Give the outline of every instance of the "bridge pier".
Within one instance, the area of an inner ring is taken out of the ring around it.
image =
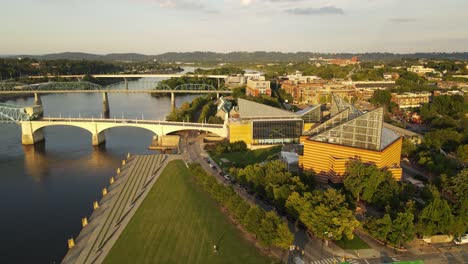
[[[128,90],[128,82],[127,78],[124,77],[123,80],[124,78],[125,89]]]
[[[175,98],[175,93],[173,92],[171,92],[171,112],[174,112],[176,107]]]
[[[25,145],[33,145],[44,140],[44,135],[42,129],[39,129],[35,131],[33,129],[32,123],[30,122],[21,122],[22,134],[22,144]]]
[[[94,146],[98,146],[104,143],[105,141],[105,135],[102,131],[101,133],[93,133],[92,138],[92,145]]]
[[[105,118],[109,118],[110,109],[109,104],[108,96],[107,92],[103,92],[102,94],[103,98],[103,103],[102,101],[103,107],[103,115]]]
[[[37,105],[42,105],[42,101],[38,93],[34,93],[34,104]]]

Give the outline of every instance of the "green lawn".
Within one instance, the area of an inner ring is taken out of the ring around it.
[[[344,249],[356,250],[359,249],[366,249],[370,248],[368,244],[366,243],[356,235],[353,236],[355,237],[351,240],[346,239],[344,238],[341,240],[337,241],[333,241],[335,244]]]
[[[211,152],[211,156],[223,169],[228,169],[233,166],[242,168],[249,165],[262,162],[266,160],[270,157],[274,156],[281,151],[281,146],[275,146],[269,148],[253,150],[249,150],[244,152],[240,152],[224,153],[220,155],[216,155]],[[221,161],[222,158],[229,160],[229,163],[225,163]]]
[[[107,256],[104,263],[246,263],[273,263],[272,259],[262,256],[252,244],[242,238],[239,232],[220,211],[216,204],[208,195],[195,185],[189,177],[190,173],[183,162],[179,160],[169,163]],[[214,244],[218,245],[219,251],[214,254],[213,249]]]

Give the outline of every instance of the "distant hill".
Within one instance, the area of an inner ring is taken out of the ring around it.
[[[135,53],[118,53],[103,55],[75,52],[68,52],[43,55],[16,55],[10,57],[30,57],[42,60],[54,60],[58,59],[79,60],[125,61],[146,61],[157,60],[163,62],[256,62],[260,63],[271,62],[291,62],[304,61],[314,57],[333,58],[350,58],[357,55],[361,60],[368,60],[372,61],[379,60],[390,60],[406,58],[413,59],[423,58],[430,59],[441,59],[468,60],[468,52],[448,53],[418,53],[406,54],[384,53],[325,53],[303,52],[292,53],[270,52],[259,51],[255,52],[233,52],[227,53],[205,52],[198,51],[196,52],[170,52],[157,55],[147,55]]]

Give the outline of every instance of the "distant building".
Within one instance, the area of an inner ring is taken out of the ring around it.
[[[431,93],[428,92],[412,93],[407,92],[402,94],[392,93],[392,96],[391,101],[397,104],[398,104],[400,109],[411,108],[415,108],[419,107],[424,103],[430,103]]]
[[[464,96],[464,92],[462,91],[456,90],[453,90],[449,91],[435,91],[433,92],[433,96],[438,96],[445,95],[449,96],[456,95]]]
[[[360,62],[358,58],[358,57],[355,56],[350,59],[330,59],[326,60],[327,62],[327,64],[337,65],[340,66],[344,66],[356,64],[359,64]]]
[[[409,68],[406,69],[408,70],[406,71],[415,73],[419,75],[423,75],[427,73],[434,73],[436,72],[435,69],[431,68],[425,68],[424,66],[418,65],[414,65]]]
[[[311,83],[316,82],[319,80],[321,80],[321,78],[317,76],[308,76],[302,75],[302,72],[298,71],[296,71],[295,74],[287,75],[285,76],[287,80],[288,80],[292,83]]]
[[[228,86],[236,86],[245,85],[246,83],[246,77],[241,74],[237,74],[235,75],[231,75],[226,77],[225,80],[225,84]]]
[[[391,73],[385,73],[383,74],[383,78],[386,80],[397,80],[400,76],[399,74],[394,72],[389,72]]]
[[[464,82],[460,82],[446,81],[438,81],[437,83],[437,87],[441,89],[447,89],[458,88],[462,89],[464,88],[468,88],[468,83]]]
[[[265,78],[263,74],[264,73],[256,72],[250,72],[248,73],[244,73],[244,75],[243,75],[246,79],[247,80],[263,80],[261,79],[265,80]]]
[[[286,92],[292,95],[294,103],[299,104],[310,104],[314,105],[326,103],[330,101],[331,93],[336,93],[345,98],[350,99],[351,94],[355,90],[350,86],[344,85],[340,82],[336,82],[319,79],[313,79],[309,78],[307,82],[300,82],[292,80],[287,80],[282,82],[281,88]]]
[[[360,111],[336,95],[332,95],[332,99],[331,118],[321,124],[315,126],[304,133],[300,140],[303,147],[299,157],[299,166],[304,170],[314,172],[319,182],[329,182],[338,183],[342,182],[346,171],[346,166],[350,160],[358,159],[365,163],[371,163],[382,169],[385,168],[389,170],[395,179],[400,180],[402,175],[402,170],[400,166],[400,159],[402,143],[401,137],[397,133],[383,126],[383,108],[379,108],[366,113]]]
[[[271,96],[271,94],[270,81],[266,81],[264,77],[263,78],[257,79],[248,79],[247,81],[246,94],[249,96],[253,96],[266,95]]]

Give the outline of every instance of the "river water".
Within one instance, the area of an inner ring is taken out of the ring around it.
[[[92,201],[100,199],[102,188],[108,186],[109,180],[128,153],[150,153],[147,148],[152,138],[152,133],[143,129],[122,127],[106,130],[106,141],[104,146],[96,147],[91,146],[91,134],[79,128],[63,126],[44,127],[45,143],[34,146],[21,146],[21,129],[17,124],[0,124],[0,263],[59,263],[67,252],[67,239],[78,235],[81,229],[81,218],[92,214]],[[148,94],[109,94],[110,117],[164,120],[170,109],[170,97],[153,98]],[[102,113],[102,94],[52,94],[41,96],[44,108],[44,116],[59,117],[100,117]],[[129,89],[149,88],[149,81],[154,83],[161,79],[145,79],[129,82]],[[7,101],[8,104],[33,105],[33,98]],[[191,101],[195,95],[176,96],[176,104],[179,105],[186,101]],[[123,89],[124,84],[119,84],[117,88]]]

